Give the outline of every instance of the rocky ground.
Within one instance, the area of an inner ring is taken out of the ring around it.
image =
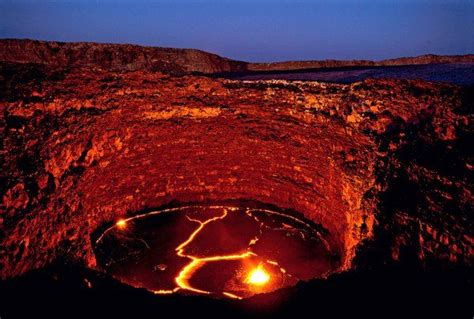
[[[426,269],[458,267],[469,274],[472,268],[474,242],[472,210],[473,135],[472,116],[474,97],[472,88],[405,80],[369,80],[347,85],[291,81],[237,81],[188,75],[175,75],[147,70],[115,71],[98,67],[54,67],[42,64],[2,62],[0,66],[0,119],[2,148],[0,155],[1,235],[0,274],[3,279],[12,278],[62,259],[92,270],[97,265],[91,246],[91,235],[106,224],[142,211],[176,203],[211,203],[234,199],[251,200],[298,212],[328,230],[330,247],[341,255],[341,271],[363,271],[387,264]],[[471,274],[461,280],[463,284],[471,282]]]

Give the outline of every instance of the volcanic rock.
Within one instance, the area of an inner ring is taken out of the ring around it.
[[[85,44],[47,44],[44,48],[65,57],[57,63],[1,63],[0,73],[3,88],[0,96],[1,154],[0,193],[2,204],[0,275],[5,278],[19,275],[29,270],[42,267],[59,258],[94,267],[95,258],[91,248],[91,236],[104,225],[126,216],[172,203],[215,202],[230,200],[252,200],[296,211],[328,230],[331,249],[341,257],[342,270],[396,261],[472,265],[474,236],[472,213],[472,108],[474,99],[472,89],[417,81],[372,80],[346,85],[291,81],[236,81],[188,75],[178,76],[147,70],[148,59],[137,58],[137,67],[122,69],[127,55],[121,51],[105,62],[94,58],[95,49]],[[85,58],[66,50],[73,47],[84,49]],[[137,47],[121,47],[135,57]],[[50,61],[47,54],[35,60]],[[77,67],[62,69],[63,63]],[[214,71],[207,65],[200,70]],[[30,59],[30,53],[25,53],[24,61]],[[96,63],[111,69],[98,68]]]

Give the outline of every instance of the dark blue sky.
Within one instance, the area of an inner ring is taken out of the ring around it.
[[[224,0],[200,0],[124,1],[98,0],[54,1],[0,0],[0,38],[27,38],[66,41],[87,41],[140,44],[144,45],[197,48],[239,60],[256,61],[305,60],[314,59],[380,59],[429,53],[442,54],[459,54],[474,53],[474,0],[392,0],[364,1],[348,0],[344,1]]]

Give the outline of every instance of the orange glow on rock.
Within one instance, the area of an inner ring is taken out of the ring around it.
[[[257,268],[250,272],[250,273],[247,279],[247,283],[254,285],[261,286],[265,284],[270,280],[270,276],[260,264]]]

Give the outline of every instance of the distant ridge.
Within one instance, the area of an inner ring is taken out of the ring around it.
[[[250,71],[277,71],[296,70],[343,67],[360,67],[383,66],[423,65],[430,64],[455,63],[470,63],[474,62],[474,54],[442,56],[442,55],[427,54],[415,57],[405,57],[393,59],[388,59],[380,61],[362,60],[325,60],[303,61],[291,61],[267,63],[251,63],[247,66]]]
[[[281,71],[345,67],[393,66],[450,63],[474,63],[474,54],[463,55],[443,56],[429,54],[416,57],[406,57],[381,61],[359,60],[331,60],[309,61],[294,61],[267,63],[252,63],[233,60],[200,50],[153,47],[125,44],[107,44],[88,42],[71,42],[71,43],[22,39],[0,39],[0,61],[4,62],[25,63],[39,63],[61,68],[86,66],[114,70],[144,70],[159,71],[167,73],[202,73],[207,74],[233,72],[244,72]]]
[[[223,58],[217,55],[198,50],[140,46],[127,44],[107,44],[87,42],[73,42],[69,43],[61,42],[11,39],[0,39],[0,61],[20,63],[39,63],[57,67],[80,67],[87,66],[118,71],[149,70],[153,71],[189,73],[193,72],[206,73],[229,72],[246,71],[246,63]]]

